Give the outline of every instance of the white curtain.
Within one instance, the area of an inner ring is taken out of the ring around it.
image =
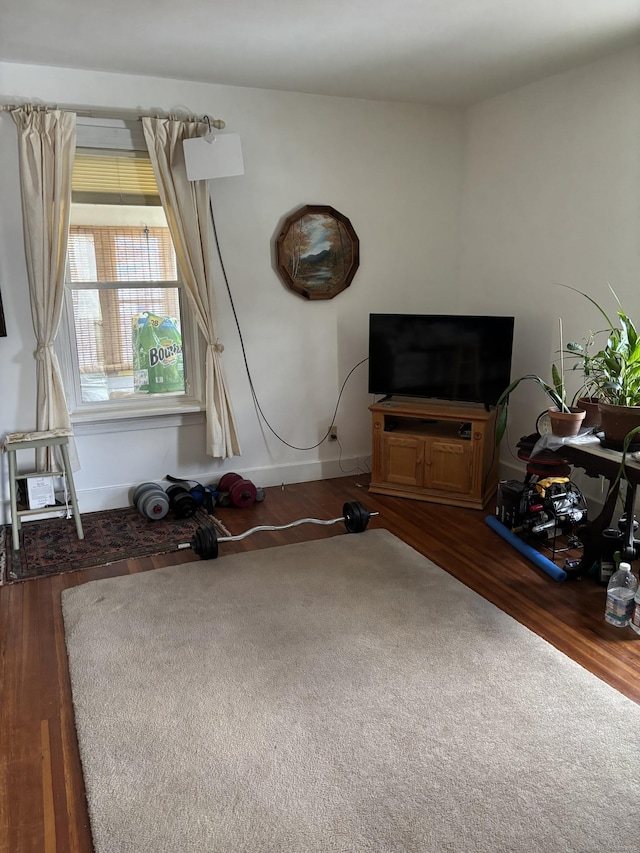
[[[213,244],[213,237],[209,214],[209,184],[207,180],[190,182],[187,177],[182,144],[184,139],[199,136],[199,122],[144,117],[142,121],[145,138],[176,253],[180,274],[198,323],[207,343],[206,366],[206,453],[212,457],[224,459],[241,453],[221,358],[223,347],[218,341],[216,327],[216,316],[211,263]]]
[[[53,346],[62,314],[71,196],[71,182],[76,140],[76,117],[74,113],[25,107],[11,111],[18,129],[19,162],[25,250],[32,318],[36,341],[37,431],[71,427],[58,360]],[[37,470],[55,470],[60,468],[48,447],[37,451]],[[78,468],[77,455],[72,441],[70,456],[74,470]]]

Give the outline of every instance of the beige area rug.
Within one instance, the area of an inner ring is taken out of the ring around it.
[[[332,851],[395,853],[636,853],[640,848],[640,707],[599,680],[386,531],[373,530],[88,583],[63,592],[64,617],[77,727],[96,853],[326,853]]]

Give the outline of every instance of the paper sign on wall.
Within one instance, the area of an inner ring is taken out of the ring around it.
[[[205,137],[198,137],[184,140],[183,146],[187,176],[190,181],[241,175],[245,174],[240,136],[233,133],[219,133],[209,139]]]
[[[37,509],[55,505],[55,499],[53,481],[52,477],[44,476],[42,477],[30,477],[27,481],[29,509]]]

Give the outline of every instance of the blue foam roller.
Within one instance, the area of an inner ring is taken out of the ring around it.
[[[506,541],[543,571],[559,582],[565,581],[567,577],[567,573],[552,562],[529,545],[524,542],[494,516],[487,516],[485,519],[486,523],[500,535]]]

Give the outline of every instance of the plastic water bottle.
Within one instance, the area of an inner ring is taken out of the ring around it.
[[[630,564],[625,562],[621,562],[618,570],[613,574],[608,583],[605,610],[605,620],[618,627],[629,626],[634,609],[634,597],[638,588],[638,580],[632,572]]]
[[[630,626],[636,633],[640,634],[640,590],[639,588],[635,595],[633,612],[631,617]]]

